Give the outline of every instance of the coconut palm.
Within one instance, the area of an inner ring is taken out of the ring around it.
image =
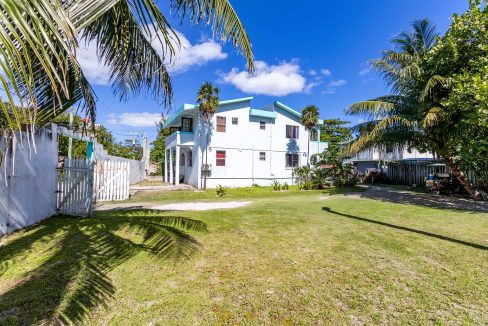
[[[219,105],[219,89],[207,81],[203,83],[199,89],[197,98],[197,102],[200,114],[203,120],[205,127],[206,136],[205,149],[205,165],[209,164],[208,163],[208,147],[211,124],[211,120],[213,116],[217,110]],[[207,171],[205,171],[204,178],[204,183],[203,188],[206,189],[207,177]]]
[[[310,167],[310,140],[311,132],[317,125],[319,121],[319,110],[316,106],[312,105],[308,106],[307,106],[302,110],[301,123],[301,124],[305,126],[305,128],[308,132],[308,139],[307,160],[307,166]]]
[[[443,157],[454,175],[473,198],[477,198],[476,189],[462,172],[457,163],[450,155],[448,148],[449,139],[455,131],[453,120],[447,114],[443,107],[441,99],[446,91],[449,81],[426,63],[428,54],[436,43],[436,27],[426,19],[413,22],[413,33],[403,32],[391,41],[396,49],[385,51],[380,59],[373,60],[371,64],[384,78],[387,84],[392,89],[392,94],[371,100],[352,104],[345,113],[365,116],[367,121],[354,127],[359,134],[358,138],[346,148],[346,154],[353,154],[372,146],[408,146],[426,150],[431,150]]]
[[[96,106],[95,94],[83,73],[77,60],[76,53],[80,42],[92,42],[96,45],[98,58],[108,67],[114,93],[122,99],[142,93],[148,93],[170,105],[172,96],[171,80],[167,65],[174,62],[175,48],[179,47],[178,36],[154,0],[0,0],[0,86],[3,92],[0,98],[0,129],[14,131],[25,127],[27,121],[31,128],[47,123],[73,105],[78,105],[80,110],[95,118]],[[218,38],[230,41],[247,58],[248,70],[253,71],[253,58],[250,43],[242,24],[228,0],[168,0],[171,12],[195,24],[203,21],[211,25]],[[160,42],[163,53],[158,53],[153,46],[153,42]]]

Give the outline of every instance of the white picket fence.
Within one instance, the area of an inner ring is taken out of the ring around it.
[[[130,163],[127,161],[98,161],[94,166],[94,197],[95,201],[112,201],[125,200],[129,198]]]
[[[63,166],[58,168],[57,199],[57,212],[64,214],[78,216],[90,216],[92,211],[93,203],[93,163],[83,159],[71,159],[65,161]]]

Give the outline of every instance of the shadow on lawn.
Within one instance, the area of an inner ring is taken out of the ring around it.
[[[15,240],[0,248],[0,277],[9,269],[14,261],[20,261],[34,252],[33,246],[40,240],[49,244],[50,257],[25,276],[22,281],[0,297],[0,324],[35,324],[45,322],[59,324],[80,324],[92,309],[99,305],[106,305],[113,296],[116,290],[107,275],[112,270],[140,252],[146,252],[159,259],[172,259],[176,261],[188,258],[199,249],[199,242],[185,231],[206,231],[206,224],[200,221],[177,216],[164,216],[161,211],[143,210],[133,210],[126,212],[104,212],[102,216],[93,218],[55,217],[43,223],[32,232]],[[123,236],[136,236],[137,242]]]
[[[380,225],[396,229],[415,233],[447,241],[455,243],[460,244],[474,248],[484,250],[488,250],[488,247],[482,245],[461,240],[425,231],[419,230],[397,225],[379,221],[347,214],[342,213],[335,211],[328,207],[321,207],[324,211],[348,218]]]

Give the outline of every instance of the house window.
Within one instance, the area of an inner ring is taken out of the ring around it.
[[[172,134],[178,131],[179,131],[180,128],[178,127],[170,127],[170,134]]]
[[[299,159],[299,158],[298,154],[292,154],[286,153],[288,154],[285,154],[286,163],[286,167],[289,168],[291,168],[298,167]]]
[[[318,139],[318,133],[316,129],[314,128],[310,130],[310,140],[313,141],[317,141]]]
[[[233,117],[232,120],[232,124],[234,125],[238,125],[238,118],[237,117]]]
[[[189,151],[188,154],[188,166],[191,167],[192,167],[193,159],[192,151]]]
[[[259,155],[259,157],[261,161],[265,161],[266,159],[266,152],[260,152]]]
[[[216,166],[225,166],[226,160],[226,152],[224,151],[216,151]]]
[[[217,132],[226,132],[226,117],[218,116],[217,117]]]
[[[286,138],[297,139],[298,139],[298,130],[299,132],[298,126],[286,125]]]
[[[181,131],[186,132],[192,132],[192,124],[193,126],[192,120],[191,118],[187,118],[183,117],[182,120],[182,126]]]
[[[265,130],[266,128],[266,122],[262,121],[260,121],[260,128],[261,130]]]

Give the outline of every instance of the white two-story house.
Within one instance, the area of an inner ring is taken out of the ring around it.
[[[166,152],[164,166],[164,181],[175,184],[184,183],[199,188],[203,187],[205,173],[207,177],[207,188],[214,188],[220,185],[230,187],[240,187],[254,185],[270,185],[274,180],[294,184],[293,172],[294,168],[307,165],[307,152],[308,132],[300,122],[301,113],[277,101],[268,107],[256,109],[251,107],[252,97],[221,101],[218,110],[212,119],[209,131],[208,156],[205,158],[206,136],[206,127],[200,116],[197,105],[185,104],[163,124],[163,128],[169,128],[172,134],[166,138]],[[311,131],[310,156],[324,151],[327,147],[327,143],[320,142],[320,132],[317,128]]]

